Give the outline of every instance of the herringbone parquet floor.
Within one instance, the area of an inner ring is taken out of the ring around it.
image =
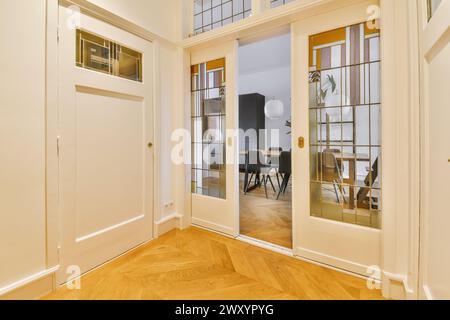
[[[277,200],[277,193],[273,191],[270,185],[268,185],[268,199],[266,199],[266,195],[263,187],[253,190],[245,195],[243,192],[243,181],[240,187],[240,234],[287,248],[292,249],[293,245],[292,234],[292,190],[290,186],[286,193]]]
[[[84,276],[81,283],[81,290],[70,290],[64,287],[44,298],[52,300],[89,299],[117,299],[121,300],[140,299],[154,300],[159,299],[221,299],[225,300],[236,299],[252,300],[295,299],[381,299],[381,292],[368,290],[364,280],[249,245],[245,243],[196,228],[191,228],[183,231],[175,230],[155,240]]]

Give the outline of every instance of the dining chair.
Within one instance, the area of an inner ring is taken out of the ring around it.
[[[264,186],[265,190],[266,198],[268,198],[267,184],[269,181],[275,193],[276,191],[273,182],[270,176],[270,171],[271,173],[272,168],[264,156],[261,151],[249,151],[249,160],[248,171],[251,172],[251,175],[244,194],[247,194],[249,190],[249,187],[254,177],[255,179],[255,186],[259,184],[260,187]]]
[[[281,188],[280,179],[279,167],[280,157],[270,157],[270,164],[275,171],[276,172],[276,176],[279,190]],[[279,147],[270,147],[269,149],[269,153],[274,152],[272,151],[278,152],[281,154],[282,151],[283,153],[283,148]],[[282,175],[281,178],[283,178]]]
[[[338,190],[341,192],[344,203],[346,203],[345,195],[345,191],[342,187],[343,182],[344,182],[342,166],[337,159],[335,155],[337,153],[341,153],[341,150],[337,149],[325,149],[322,153],[322,164],[321,168],[322,176],[322,181],[332,183],[336,197],[338,203],[342,203],[339,196]]]
[[[283,179],[277,198],[278,201],[282,193],[285,194],[292,174],[292,154],[291,152],[283,151],[280,156],[279,171],[278,169],[279,174],[283,176]]]

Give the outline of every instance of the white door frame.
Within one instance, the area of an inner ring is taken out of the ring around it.
[[[417,18],[415,4],[410,0],[362,0],[347,2],[346,6],[359,6],[367,10],[365,18],[372,17],[376,9],[381,9],[381,28],[392,32],[382,32],[382,85],[384,109],[382,113],[383,153],[383,188],[384,194],[383,205],[384,213],[380,243],[381,269],[383,281],[383,294],[387,297],[399,296],[394,292],[400,284],[408,297],[414,297],[416,290],[414,283],[417,275],[418,237],[418,218],[419,162],[408,156],[400,162],[396,160],[398,155],[417,155],[419,151],[418,118],[418,101],[409,99],[418,93],[418,74],[408,72],[417,68],[417,46],[414,42],[417,35]],[[277,24],[274,17],[269,17],[273,12],[264,12],[253,20],[249,19],[223,30],[187,39],[182,42],[184,54],[191,50],[214,45],[226,40],[267,32],[281,25],[281,18],[287,19],[293,22],[302,20],[314,15],[328,13],[342,7],[335,0],[323,7],[319,1],[314,8],[307,9],[300,6],[292,10],[283,11],[283,7],[277,9]],[[186,106],[185,117],[189,114],[188,110],[190,105],[189,90],[188,64],[184,55],[184,102]],[[186,215],[190,218],[190,202],[186,201],[185,209]],[[184,189],[189,189],[189,181],[185,181]],[[403,189],[401,183],[411,186]],[[405,56],[403,52],[410,52],[410,56]],[[399,295],[405,298],[405,293]]]
[[[427,279],[428,269],[427,263],[428,257],[427,244],[429,232],[428,227],[428,218],[430,214],[430,202],[429,195],[432,191],[430,188],[430,148],[429,144],[430,138],[430,118],[431,110],[429,90],[429,65],[441,50],[448,46],[450,33],[449,25],[450,1],[442,1],[440,5],[429,22],[428,21],[426,0],[417,0],[419,12],[420,56],[420,72],[421,86],[420,90],[421,114],[420,124],[421,130],[421,148],[420,152],[421,166],[421,193],[420,214],[420,254],[419,265],[418,298],[423,299],[432,300],[438,298],[434,296]]]

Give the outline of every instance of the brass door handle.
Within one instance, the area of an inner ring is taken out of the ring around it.
[[[153,147],[153,143],[148,143],[148,148],[152,148]]]
[[[301,150],[302,149],[305,147],[305,141],[304,137],[299,137],[298,142],[298,146]]]

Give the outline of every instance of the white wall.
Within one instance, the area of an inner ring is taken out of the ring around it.
[[[175,167],[171,159],[171,147],[172,149],[171,135],[175,125],[173,120],[177,111],[176,104],[176,81],[177,49],[165,46],[159,46],[158,55],[159,69],[156,81],[158,90],[159,91],[156,106],[159,117],[159,123],[157,124],[161,129],[158,139],[159,144],[158,153],[155,157],[159,160],[160,170],[158,181],[155,181],[157,191],[156,192],[159,196],[159,212],[156,213],[156,220],[160,220],[176,211],[175,201],[176,201],[175,187],[176,182]]]
[[[176,41],[181,37],[179,34],[181,27],[179,27],[180,22],[178,18],[180,13],[179,8],[180,4],[178,0],[94,0],[88,0],[88,1],[105,9],[142,27],[162,37],[172,41]]]
[[[155,173],[155,220],[157,221],[177,211],[175,205],[166,207],[168,203],[175,203],[175,197],[173,186],[176,180],[174,166],[171,161],[170,157],[171,143],[170,139],[173,125],[172,118],[175,111],[175,67],[177,63],[176,48],[162,41],[155,41],[156,77],[155,82],[156,112],[158,116],[157,124],[162,130],[155,135],[156,149],[157,154],[155,158],[160,167],[160,171]],[[181,14],[181,4],[179,0],[90,0],[88,1],[103,8],[170,41],[174,42],[180,39],[181,23],[178,18]]]
[[[270,130],[275,129],[280,130],[280,146],[285,150],[289,150],[291,147],[291,135],[286,134],[292,130],[285,126],[286,121],[291,119],[291,79],[290,74],[291,71],[289,67],[283,67],[265,71],[240,75],[239,94],[245,94],[258,93],[264,95],[267,101],[274,97],[274,98],[283,102],[285,109],[284,116],[279,119],[273,120],[266,117],[266,129],[270,135]],[[267,144],[271,144],[269,135],[266,140]]]
[[[274,120],[266,118],[266,128],[269,133],[271,129],[279,129],[280,147],[288,151],[291,147],[291,135],[286,134],[292,130],[285,126],[286,121],[291,119],[291,97],[290,34],[284,34],[261,41],[241,45],[239,49],[239,94],[245,94],[258,93],[264,95],[267,101],[274,98],[283,102],[284,106],[284,114],[282,118]],[[266,141],[266,147],[270,147],[270,137],[268,134]]]
[[[1,0],[0,5],[0,30],[2,42],[2,50],[0,50],[0,199],[0,289],[46,268],[45,165],[45,66],[46,0]]]
[[[49,267],[47,260],[48,253],[52,258],[57,250],[56,246],[49,247],[47,253],[46,196],[46,18],[46,0],[1,0],[0,5],[0,18],[2,46],[0,53],[1,72],[0,79],[0,208],[0,292],[8,286],[45,270]],[[155,199],[159,212],[155,213],[156,218],[164,217],[175,211],[174,207],[164,208],[165,203],[175,201],[174,188],[176,181],[173,166],[168,158],[170,154],[170,134],[172,127],[172,115],[176,112],[175,103],[176,95],[174,91],[177,60],[177,49],[162,41],[157,47],[157,56],[161,58],[154,67],[157,83],[155,95],[160,119],[158,123],[163,130],[155,142],[161,146],[159,157],[161,168],[157,175],[162,182],[157,181],[156,188],[160,189],[159,198]],[[177,21],[179,2],[175,0],[135,0],[131,1],[117,0],[92,0],[91,2],[104,8],[136,24],[161,37],[175,41],[180,27]],[[47,40],[56,42],[56,36]],[[51,235],[58,231],[52,229]]]

